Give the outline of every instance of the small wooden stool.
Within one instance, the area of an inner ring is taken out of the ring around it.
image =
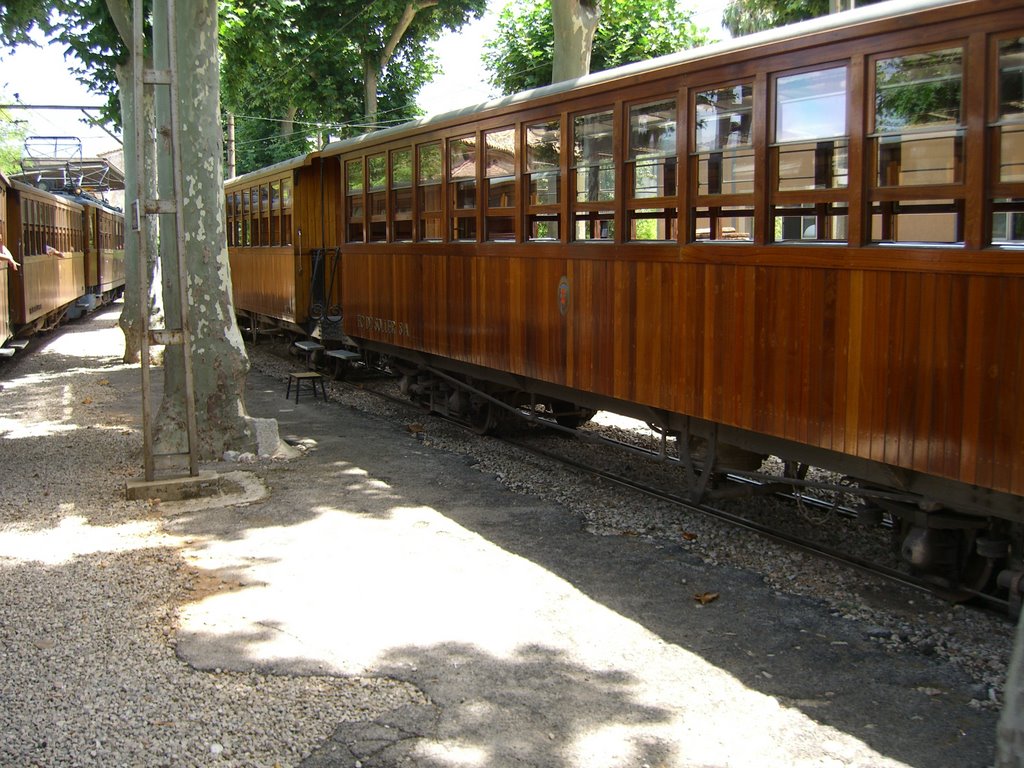
[[[295,402],[298,403],[301,390],[304,382],[308,382],[315,399],[318,397],[317,388],[318,382],[320,387],[320,393],[326,403],[326,393],[322,375],[314,371],[290,372],[286,394],[286,398],[290,398],[293,383],[295,387]]]

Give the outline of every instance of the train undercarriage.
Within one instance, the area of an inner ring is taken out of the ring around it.
[[[555,429],[574,430],[586,423],[597,411],[609,411],[645,422],[661,439],[661,449],[646,453],[651,460],[676,463],[680,467],[685,493],[695,504],[782,491],[807,499],[854,500],[847,510],[865,524],[886,526],[908,572],[933,584],[936,592],[953,601],[964,601],[981,594],[1000,596],[1012,614],[1019,614],[1024,583],[1024,499],[843,454],[588,393],[475,366],[369,343],[360,346],[377,356],[397,376],[403,393],[428,411],[464,423],[482,435],[495,431],[512,419],[538,420]],[[769,457],[781,457],[782,475],[765,471],[761,465]]]

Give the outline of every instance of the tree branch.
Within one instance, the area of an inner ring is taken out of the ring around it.
[[[129,0],[106,0],[106,6],[116,28],[124,44],[128,51],[132,52],[134,47],[131,12]]]
[[[438,5],[440,0],[416,0],[408,3],[383,50],[379,59],[378,72],[382,73],[393,55],[395,50],[419,11]]]

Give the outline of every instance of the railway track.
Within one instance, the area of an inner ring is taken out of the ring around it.
[[[554,463],[574,473],[581,473],[691,513],[704,515],[738,529],[746,530],[796,551],[819,559],[838,563],[857,572],[873,576],[889,584],[950,601],[954,598],[945,586],[909,573],[894,564],[887,565],[787,530],[783,526],[769,524],[737,511],[743,504],[742,498],[724,504],[697,503],[676,492],[609,469],[539,445],[537,441],[556,433],[564,436],[563,445],[598,444],[608,451],[622,451],[655,464],[666,464],[665,448],[649,449],[636,444],[644,440],[627,441],[616,436],[614,431],[599,427],[583,430],[564,427],[545,417],[506,407],[506,411],[519,413],[523,424],[535,429],[511,429],[511,436],[499,433],[491,437],[543,461]],[[782,477],[767,479],[759,473],[731,473],[725,477],[738,494],[765,495],[791,505],[794,516],[806,516],[808,508],[816,510],[824,517],[832,514],[852,520],[858,517],[858,510],[808,495],[808,491],[829,487],[826,483]],[[423,407],[406,398],[387,391],[387,386],[375,387],[373,377],[359,381],[341,380],[336,384],[385,400],[391,404],[423,414]],[[1005,614],[1009,611],[1008,601],[995,596],[961,588],[956,597],[957,602],[969,598],[989,610]],[[479,439],[474,425],[432,413]],[[852,529],[867,535],[862,525]],[[650,437],[657,443],[657,434]]]

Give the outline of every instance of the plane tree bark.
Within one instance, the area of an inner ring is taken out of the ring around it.
[[[589,74],[594,39],[600,20],[600,0],[551,0],[552,23],[554,31],[552,81],[554,83],[577,78]]]

